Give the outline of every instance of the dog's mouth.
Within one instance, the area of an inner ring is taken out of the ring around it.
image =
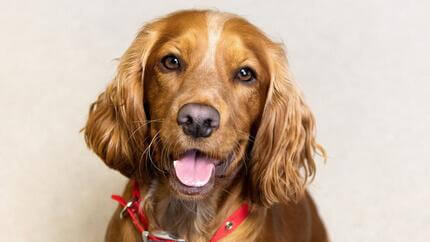
[[[186,186],[193,187],[202,187],[206,185],[209,181],[213,174],[215,169],[215,165],[220,161],[210,158],[199,151],[194,149],[185,152],[178,160],[173,161],[174,168],[176,176],[181,183]]]
[[[171,183],[178,192],[188,196],[193,195],[203,195],[211,190],[214,185],[216,177],[222,177],[225,173],[227,168],[234,158],[233,152],[224,159],[213,158],[201,151],[196,149],[190,149],[181,154],[177,159],[173,159],[173,172],[171,179]]]

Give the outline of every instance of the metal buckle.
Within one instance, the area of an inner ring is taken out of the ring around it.
[[[168,240],[180,242],[187,242],[183,239],[181,239],[177,238],[165,231],[157,231],[151,232],[151,233],[147,231],[143,231],[142,233],[142,237],[144,242],[150,242],[153,240],[148,240],[148,236],[150,235],[159,239],[164,240]],[[159,240],[154,240],[157,241]]]
[[[128,215],[127,213],[127,209],[132,207],[132,206],[135,201],[136,200],[133,199],[129,200],[125,206],[123,208],[120,213],[120,219],[122,219]]]
[[[148,233],[148,231],[144,231],[143,230],[142,235],[143,242],[148,242],[149,231]]]

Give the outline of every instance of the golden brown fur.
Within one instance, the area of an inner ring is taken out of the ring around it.
[[[269,40],[262,32],[242,18],[233,15],[211,11],[184,11],[171,14],[146,25],[139,33],[129,48],[121,58],[116,77],[92,105],[85,131],[85,139],[90,148],[110,167],[129,177],[138,180],[145,200],[142,205],[151,222],[150,230],[161,229],[191,241],[208,241],[224,219],[245,201],[251,204],[251,215],[230,235],[222,241],[327,241],[327,235],[312,200],[305,190],[308,179],[315,175],[314,153],[319,152],[325,156],[324,150],[315,142],[315,121],[300,92],[291,77],[282,46]],[[173,180],[172,161],[188,149],[199,149],[214,159],[225,160],[232,154],[233,159],[223,167],[222,175],[215,177],[214,186],[204,193],[194,195],[182,194]],[[184,135],[176,121],[177,112],[186,103],[199,103],[212,106],[220,113],[220,126],[209,138],[196,140]],[[106,241],[140,241],[140,236],[129,219],[119,220],[119,207],[111,220],[106,236]],[[253,83],[239,83],[232,74],[241,66],[250,66],[257,74]],[[166,70],[159,61],[168,54],[179,56],[183,62],[181,69],[174,72]],[[130,199],[130,183],[123,194]]]

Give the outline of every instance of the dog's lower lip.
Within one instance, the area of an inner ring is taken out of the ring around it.
[[[209,182],[206,184],[200,187],[188,186],[184,184],[175,176],[174,178],[176,185],[177,188],[179,192],[188,195],[197,195],[202,194],[208,191],[212,188],[214,181],[214,174],[212,174]]]

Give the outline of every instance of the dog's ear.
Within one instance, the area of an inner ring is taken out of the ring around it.
[[[319,151],[325,157],[325,150],[315,142],[315,120],[309,108],[305,103],[301,93],[293,81],[289,71],[286,57],[282,47],[274,44],[270,50],[270,84],[265,105],[252,150],[252,183],[255,200],[264,205],[269,205],[280,202],[297,201],[303,193],[308,179],[314,177],[315,171],[314,153]]]
[[[143,103],[144,99],[144,77],[146,61],[156,40],[156,31],[148,25],[141,30],[131,45],[120,59],[115,78],[111,82],[106,89],[90,107],[88,120],[84,129],[85,140],[88,146],[110,167],[117,170],[126,176],[130,177],[135,171],[145,149],[145,140],[147,132],[146,120],[146,116]]]

